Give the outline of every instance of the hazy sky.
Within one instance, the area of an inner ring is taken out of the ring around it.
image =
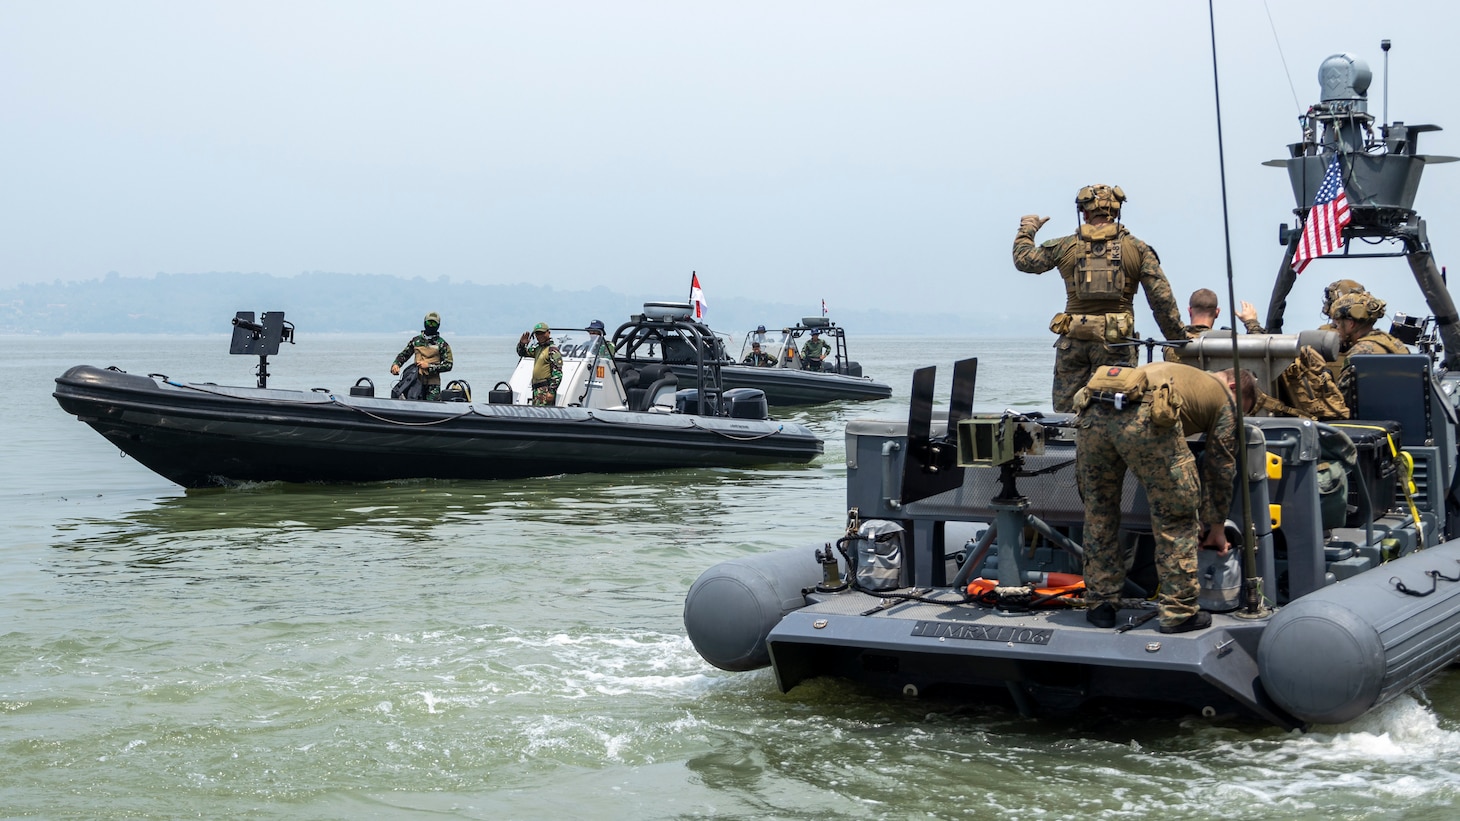
[[[1122,185],[1129,196],[1124,222],[1158,250],[1179,298],[1204,285],[1227,296],[1207,3],[1194,0],[1046,2],[361,2],[0,2],[0,284],[209,271],[370,273],[488,283],[528,282],[684,297],[696,269],[709,299],[741,295],[816,306],[919,308],[984,318],[992,311],[1054,313],[1064,296],[1056,274],[1034,277],[1013,270],[1009,247],[1022,213],[1053,216],[1041,239],[1071,232],[1075,190],[1095,181]],[[1374,73],[1369,110],[1384,115],[1382,38],[1390,38],[1389,119],[1446,126],[1420,143],[1425,153],[1460,154],[1460,79],[1453,56],[1460,15],[1454,0],[1397,3],[1220,0],[1217,34],[1232,240],[1239,294],[1264,308],[1281,254],[1276,231],[1294,206],[1284,171],[1260,166],[1299,138],[1297,115],[1318,100],[1317,66],[1343,50],[1367,59]],[[1425,312],[1403,262],[1314,262],[1295,289],[1290,329],[1315,320],[1321,286],[1342,276],[1360,279],[1402,311]],[[1429,168],[1416,207],[1429,222],[1438,263],[1460,262],[1460,163]]]

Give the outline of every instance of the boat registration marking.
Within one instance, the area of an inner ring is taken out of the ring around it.
[[[930,621],[917,621],[912,628],[912,636],[942,639],[960,639],[965,640],[1044,645],[1048,644],[1054,632],[1052,629],[1001,625],[961,624]]]

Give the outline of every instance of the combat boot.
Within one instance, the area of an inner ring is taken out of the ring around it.
[[[1160,625],[1159,632],[1167,634],[1181,633],[1205,629],[1211,625],[1211,615],[1204,611],[1199,611],[1186,619],[1173,625]]]
[[[1091,624],[1100,628],[1114,628],[1117,618],[1117,609],[1115,605],[1106,602],[1086,611],[1086,618]]]

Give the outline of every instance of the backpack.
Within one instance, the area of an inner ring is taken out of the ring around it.
[[[1303,416],[1322,421],[1349,418],[1350,412],[1340,389],[1322,356],[1311,346],[1304,345],[1300,350],[1297,359],[1281,372],[1277,379],[1278,399],[1296,410]]]

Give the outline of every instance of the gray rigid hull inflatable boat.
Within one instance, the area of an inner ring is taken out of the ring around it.
[[[1451,158],[1418,155],[1415,138],[1434,126],[1374,125],[1362,104],[1369,73],[1346,54],[1324,62],[1326,79],[1350,69],[1349,86],[1330,83],[1285,161],[1302,219],[1325,168],[1335,157],[1344,168],[1353,218],[1343,239],[1363,238],[1379,256],[1405,255],[1429,307],[1428,318],[1395,317],[1392,331],[1416,353],[1349,357],[1353,375],[1352,419],[1328,424],[1300,418],[1246,418],[1233,513],[1231,560],[1201,550],[1202,607],[1213,614],[1210,628],[1175,635],[1158,632],[1149,595],[1156,587],[1149,511],[1141,486],[1128,475],[1121,510],[1123,542],[1135,556],[1125,601],[1114,629],[1088,623],[1080,595],[1084,509],[1074,486],[1074,417],[1062,414],[973,414],[976,359],[956,363],[947,418],[933,419],[934,370],[915,374],[907,421],[857,421],[847,425],[847,527],[816,544],[732,560],[708,569],[688,591],[684,613],[687,633],[706,661],[729,671],[771,666],[783,691],[817,676],[841,677],[907,696],[1004,702],[1029,715],[1066,714],[1105,707],[1255,719],[1288,728],[1348,721],[1429,680],[1460,657],[1460,491],[1457,487],[1457,391],[1460,387],[1460,319],[1431,254],[1426,227],[1411,206],[1422,168]],[[1283,231],[1286,250],[1268,312],[1268,334],[1238,336],[1215,330],[1186,346],[1181,359],[1212,371],[1235,366],[1254,370],[1264,391],[1277,396],[1278,376],[1306,344],[1333,359],[1336,333],[1280,334],[1299,230]]]

